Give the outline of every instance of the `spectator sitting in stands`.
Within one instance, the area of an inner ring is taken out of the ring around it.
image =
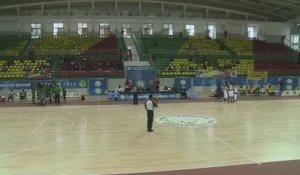
[[[167,71],[173,71],[173,69],[169,64],[166,68]]]
[[[157,78],[154,83],[155,85],[155,89],[158,93],[160,85],[160,80]]]
[[[108,99],[111,99],[112,101],[114,94],[114,92],[112,91],[110,91],[107,93]]]
[[[127,93],[131,91],[131,89],[127,84],[124,91],[126,93]]]
[[[168,91],[168,87],[166,86],[164,86],[163,90],[166,91]]]
[[[271,85],[269,85],[267,89],[268,90],[266,90],[270,97],[271,96],[275,95],[275,94]]]
[[[20,101],[26,101],[27,97],[27,94],[25,90],[23,89],[20,93],[19,97],[20,95]]]
[[[120,84],[117,89],[117,90],[119,93],[123,93],[124,91],[122,87],[121,86]]]
[[[81,98],[80,100],[84,102],[85,101],[85,97],[82,93]]]
[[[265,90],[264,86],[261,85],[261,86],[259,90],[259,94],[260,96],[264,96],[265,94]]]
[[[7,61],[6,60],[8,67],[9,67],[14,65],[14,61],[15,60],[11,59]]]
[[[226,29],[224,32],[224,38],[227,38],[228,34],[228,31]]]
[[[16,95],[13,91],[12,88],[8,94],[7,102],[11,101],[12,103],[14,99],[14,98]]]
[[[2,70],[2,72],[4,72],[8,71],[8,67],[7,63],[3,63]]]
[[[137,86],[137,92],[143,92],[144,90],[142,86]]]
[[[249,94],[249,87],[247,85],[245,88],[246,96],[250,95]]]
[[[24,65],[23,70],[23,71],[28,72],[26,71],[30,71],[30,67],[28,65]]]
[[[175,83],[174,82],[172,90],[173,92],[177,92],[178,89]]]
[[[240,86],[238,92],[239,90],[239,95],[242,96],[246,96],[246,88],[245,90],[243,86]]]
[[[254,95],[255,90],[253,86],[251,85],[248,90],[248,94],[250,95]]]
[[[83,60],[83,63],[88,63],[89,62],[88,58],[83,58],[82,62]]]
[[[131,85],[130,81],[127,79],[126,78],[125,85],[126,86],[130,87]]]
[[[260,86],[256,87],[253,93],[255,96],[260,96]]]
[[[70,63],[71,67],[72,70],[76,70],[75,67],[75,63],[73,59]]]
[[[114,96],[114,100],[117,101],[118,101],[118,99],[120,95],[120,93],[116,90],[115,89],[113,96]]]

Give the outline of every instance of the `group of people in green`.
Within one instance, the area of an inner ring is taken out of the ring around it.
[[[55,104],[60,104],[61,102],[60,94],[62,93],[63,101],[66,102],[66,94],[67,92],[65,86],[62,84],[60,87],[56,82],[48,83],[42,83],[40,82],[35,85],[37,86],[32,85],[32,101],[34,104],[37,103],[44,105],[47,103],[53,103],[53,100]]]

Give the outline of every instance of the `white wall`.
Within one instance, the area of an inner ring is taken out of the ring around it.
[[[125,87],[125,83],[126,79],[124,78],[120,79],[108,79],[108,90],[115,90],[120,84],[124,89]],[[174,78],[161,78],[159,79],[160,81],[160,89],[162,90],[164,86],[171,87],[173,87],[174,82]]]
[[[281,38],[284,34],[286,37],[286,39],[290,40],[290,25],[287,23],[282,23],[268,22],[270,23],[266,23],[262,24],[264,33],[266,34],[266,41],[271,42],[281,42]]]
[[[52,33],[53,29],[53,22],[64,22],[64,31],[66,32],[70,31],[76,33],[77,31],[77,23],[82,22],[88,22],[88,31],[92,32],[93,31],[97,33],[99,32],[99,22],[105,22],[110,23],[110,28],[112,33],[121,31],[121,24],[128,23],[126,24],[131,24],[132,31],[137,32],[142,28],[142,24],[147,23],[153,24],[154,33],[158,33],[162,31],[163,24],[169,23],[173,24],[175,34],[182,32],[186,24],[194,24],[195,26],[196,34],[205,34],[205,25],[210,24],[217,25],[217,34],[222,34],[226,28],[230,36],[231,35],[245,36],[247,29],[247,25],[254,25],[261,28],[261,32],[268,36],[279,36],[286,35],[287,39],[289,39],[289,29],[290,27],[288,23],[276,22],[245,21],[233,20],[202,19],[190,18],[157,18],[135,17],[92,17],[94,16],[86,17],[46,17],[48,16],[39,17],[33,16],[35,17],[0,17],[0,33],[9,32],[15,32],[19,31],[21,32],[30,33],[30,23],[41,23],[42,25],[43,32],[47,32]]]
[[[125,80],[126,82],[125,78],[121,78],[123,79],[108,79],[107,81],[108,85],[107,83],[107,89],[110,90],[115,90],[120,84],[124,89],[125,84]]]
[[[161,78],[159,79],[160,81],[160,90],[162,91],[165,86],[169,87],[173,87],[174,82],[174,78]]]

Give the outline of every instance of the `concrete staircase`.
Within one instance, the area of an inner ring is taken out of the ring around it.
[[[135,37],[133,33],[132,34],[130,38],[124,38],[124,41],[126,46],[128,50],[128,52],[131,52],[131,57],[132,57],[131,61],[140,61],[140,58],[137,46],[135,39]]]

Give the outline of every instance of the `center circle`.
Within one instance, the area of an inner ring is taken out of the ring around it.
[[[176,114],[172,115],[167,115],[161,116],[156,118],[155,121],[161,124],[169,126],[186,127],[193,127],[205,126],[214,125],[212,124],[216,123],[216,119],[212,117],[208,116],[197,115],[191,114]]]

